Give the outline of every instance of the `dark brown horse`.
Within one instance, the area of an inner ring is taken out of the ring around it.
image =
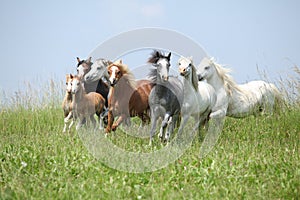
[[[133,75],[130,71],[128,67],[121,62],[123,61],[118,61],[113,63],[108,66],[109,79],[111,86],[108,101],[109,110],[108,115],[108,124],[106,128],[106,133],[112,132],[111,130],[115,131],[118,126],[127,118],[137,116],[141,119],[143,124],[150,121],[149,113],[149,109],[148,97],[153,87],[152,83],[148,80],[140,80],[136,81]],[[119,117],[115,123],[114,121],[114,117],[118,117]]]

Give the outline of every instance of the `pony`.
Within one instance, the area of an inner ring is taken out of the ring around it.
[[[216,112],[211,113],[211,117],[219,118],[223,118],[226,116],[237,118],[245,117],[251,115],[257,115],[260,113],[272,113],[276,100],[280,98],[280,95],[278,90],[274,84],[259,80],[260,81],[252,81],[245,84],[240,85],[236,84],[234,80],[229,74],[231,70],[223,67],[219,64],[215,62],[213,58],[204,58],[201,62],[197,69],[198,79],[201,80],[205,79],[209,84],[213,86],[217,94]]]
[[[175,125],[177,122],[180,113],[183,95],[183,86],[181,81],[177,77],[169,76],[171,52],[169,52],[167,56],[160,52],[161,51],[154,50],[147,62],[154,66],[154,69],[150,69],[150,71],[148,75],[154,86],[149,96],[149,102],[151,114],[151,119],[150,140],[149,145],[151,145],[154,134],[156,130],[157,120],[161,117],[163,120],[160,129],[159,138],[163,141],[169,142],[170,136],[173,133]],[[164,133],[165,137],[163,138]]]
[[[133,74],[129,69],[128,66],[122,63],[122,59],[109,65],[107,68],[109,76],[109,81],[111,85],[109,94],[108,103],[109,110],[108,113],[108,124],[106,128],[106,133],[113,131],[126,119],[131,117],[138,116],[142,120],[142,124],[146,123],[151,119],[148,115],[149,105],[148,101],[148,97],[152,88],[152,83],[148,80],[142,80],[136,81]],[[114,123],[114,117],[119,116],[119,118]]]
[[[183,78],[183,83],[184,87],[183,89],[184,93],[184,97],[181,112],[182,120],[178,132],[180,135],[182,131],[190,116],[193,116],[199,130],[200,125],[204,125],[205,122],[207,122],[210,114],[213,110],[217,99],[217,96],[213,87],[207,83],[203,81],[199,82],[195,67],[191,57],[188,58],[182,57],[178,60],[179,73]]]
[[[70,74],[66,74],[66,91],[65,96],[62,103],[62,107],[64,114],[64,125],[63,132],[66,132],[67,127],[70,120],[73,116],[72,109],[73,102],[71,101],[73,100],[71,91],[72,87],[71,85],[72,79]],[[71,120],[71,124],[70,122],[68,129],[69,131],[73,124],[73,120]]]
[[[71,80],[72,78],[71,85],[71,89],[73,101],[72,100],[73,104],[72,106],[73,110],[73,119],[79,118],[79,122],[76,127],[77,131],[82,125],[84,121],[84,119],[90,119],[93,124],[94,124],[95,126],[96,122],[94,118],[94,114],[96,114],[100,116],[100,113],[104,111],[103,110],[105,105],[105,99],[98,93],[94,92],[86,93],[83,86],[82,76],[74,75],[76,76],[70,75]],[[101,117],[98,117],[100,127],[98,128],[103,129],[103,120]]]

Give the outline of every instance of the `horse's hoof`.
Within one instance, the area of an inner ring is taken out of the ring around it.
[[[118,126],[114,125],[112,127],[112,131],[116,131],[117,127]]]

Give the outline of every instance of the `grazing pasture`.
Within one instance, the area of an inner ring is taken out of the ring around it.
[[[63,112],[58,101],[54,100],[40,106],[28,106],[25,101],[15,106],[0,107],[0,199],[224,199],[298,199],[300,194],[300,110],[299,100],[291,103],[283,111],[270,116],[264,115],[254,116],[238,119],[226,118],[223,131],[217,144],[209,154],[201,160],[199,156],[199,150],[202,142],[197,137],[184,154],[177,160],[166,167],[157,171],[137,174],[119,171],[109,168],[93,157],[84,146],[75,128],[69,133],[62,133],[63,125]],[[146,147],[149,142],[149,138],[136,138],[124,133],[120,128],[117,131],[108,135],[108,139],[121,148],[139,151]],[[154,136],[153,147],[161,148],[161,144],[158,138]],[[62,90],[58,87],[52,91]],[[58,97],[54,92],[53,96]]]

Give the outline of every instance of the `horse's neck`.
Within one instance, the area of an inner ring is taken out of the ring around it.
[[[191,93],[192,92],[197,91],[197,88],[194,87],[192,80],[192,76],[190,76],[187,78],[184,77],[184,94],[187,95]]]
[[[85,98],[85,93],[83,87],[81,87],[74,95],[74,103],[78,104],[79,103]]]
[[[167,88],[167,83],[169,82],[164,82],[159,78],[157,78],[157,83],[155,89],[157,92],[157,94],[161,94],[165,95],[165,93],[168,89]]]
[[[220,89],[225,89],[224,81],[222,79],[218,74],[214,74],[213,76],[208,79],[207,78],[207,83],[208,83],[216,90],[214,91],[218,91]]]
[[[72,101],[72,93],[70,92],[66,92],[65,99],[68,101]]]
[[[96,81],[92,82],[87,84],[88,83],[84,83],[84,87],[86,92],[88,93],[91,92],[95,92],[98,86],[98,82],[100,81]]]

